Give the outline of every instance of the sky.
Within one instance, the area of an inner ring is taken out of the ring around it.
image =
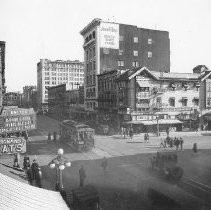
[[[83,61],[83,39],[80,32],[85,26],[95,18],[100,18],[106,21],[135,25],[139,27],[146,28],[169,31],[171,56],[171,72],[185,72],[190,73],[196,65],[203,64],[211,68],[211,4],[211,0],[132,0],[128,1],[122,0],[58,0],[0,0],[0,41],[6,41],[6,81],[7,91],[21,91],[25,85],[37,85],[37,64],[41,58],[45,58],[53,60],[78,60]]]

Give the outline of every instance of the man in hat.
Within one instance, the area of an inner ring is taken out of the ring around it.
[[[84,184],[84,179],[86,178],[86,174],[83,166],[82,164],[81,167],[79,170],[80,184],[81,188]]]

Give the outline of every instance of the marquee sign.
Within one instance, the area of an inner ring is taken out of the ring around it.
[[[24,138],[20,137],[15,137],[13,138],[1,138],[0,141],[0,154],[8,154],[21,153],[25,153],[26,151],[26,140]]]
[[[119,26],[118,24],[110,23],[101,23],[100,28],[100,47],[102,48],[106,48],[119,49]]]

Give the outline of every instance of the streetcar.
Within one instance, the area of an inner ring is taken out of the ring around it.
[[[87,151],[94,147],[94,133],[95,135],[94,129],[91,128],[87,125],[71,120],[65,120],[61,122],[60,127],[60,138],[62,142],[66,143],[72,147],[74,151],[78,152]]]

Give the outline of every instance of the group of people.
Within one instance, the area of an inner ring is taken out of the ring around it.
[[[31,185],[32,185],[34,181],[36,186],[41,188],[42,186],[41,182],[42,176],[42,172],[40,167],[39,166],[38,162],[37,162],[35,158],[32,163],[33,164],[30,164],[30,160],[28,156],[26,154],[23,161],[23,169],[24,169],[28,180]]]
[[[132,141],[133,137],[133,133],[134,134],[132,126],[128,127],[129,128],[125,127],[121,127],[121,136],[125,137],[123,138],[125,139],[128,135]]]
[[[183,146],[184,140],[183,141],[182,137],[178,138],[177,137],[173,138],[170,138],[168,135],[165,139],[161,138],[161,141],[160,146],[166,148],[167,146],[171,147],[171,148],[175,146],[177,151],[179,148],[179,146],[181,150],[183,150]]]

